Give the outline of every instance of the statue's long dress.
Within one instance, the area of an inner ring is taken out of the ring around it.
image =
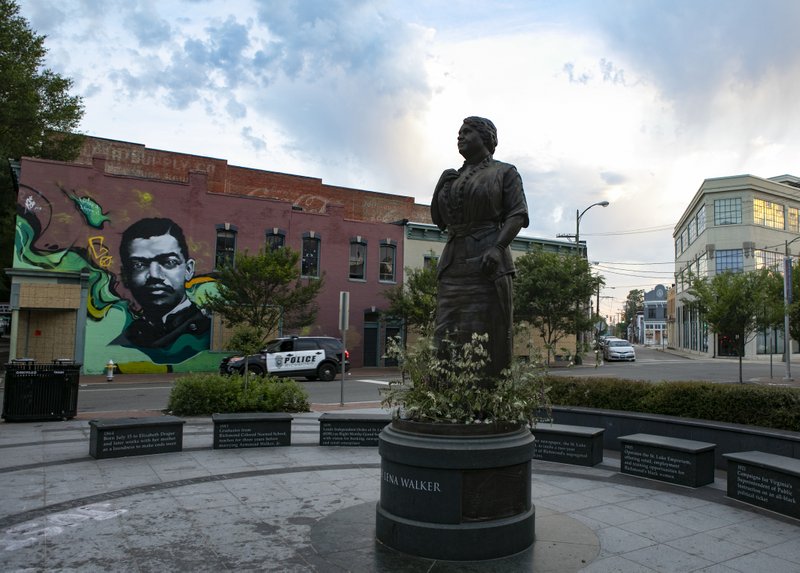
[[[489,334],[488,349],[490,361],[486,369],[487,378],[494,377],[510,364],[513,350],[512,327],[512,278],[514,271],[510,248],[503,249],[500,263],[491,277],[481,271],[481,258],[488,249],[496,247],[499,230],[510,216],[524,215],[523,227],[528,227],[528,213],[521,178],[513,165],[493,160],[490,156],[477,165],[464,165],[459,171],[449,170],[442,175],[434,193],[431,209],[433,222],[440,228],[447,231],[448,240],[438,264],[438,295],[435,334],[436,343],[447,337],[461,344],[470,340],[473,333]]]

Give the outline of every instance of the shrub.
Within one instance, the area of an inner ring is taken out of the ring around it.
[[[482,371],[489,356],[484,345],[489,337],[485,335],[473,335],[471,342],[460,345],[445,340],[446,347],[440,354],[430,337],[421,337],[409,351],[403,350],[397,341],[393,341],[387,354],[398,359],[403,380],[392,381],[382,392],[382,405],[392,409],[395,417],[415,421],[469,424],[484,423],[522,423],[533,424],[534,418],[542,416],[542,410],[548,408],[541,367],[533,363],[515,361],[498,379],[487,385]]]
[[[657,383],[614,379],[559,377],[550,376],[545,380],[552,405],[583,407],[666,415],[795,431],[800,431],[800,389],[743,384],[718,384],[706,382],[661,382]]]
[[[215,413],[254,412],[302,412],[309,411],[308,394],[295,380],[272,377],[250,377],[249,386],[245,388],[244,379],[239,376],[225,376],[218,374],[192,373],[177,379],[169,397],[167,409],[177,415],[187,416],[208,415]]]

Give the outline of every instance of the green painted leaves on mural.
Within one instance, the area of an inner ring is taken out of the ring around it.
[[[94,201],[91,197],[79,197],[73,193],[69,192],[61,187],[62,192],[73,202],[88,224],[92,227],[99,229],[103,228],[103,223],[110,220],[102,210],[99,204]]]

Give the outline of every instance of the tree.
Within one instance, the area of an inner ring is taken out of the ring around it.
[[[640,289],[636,289],[629,291],[624,307],[624,313],[623,322],[626,326],[636,319],[637,313],[643,311],[644,307],[644,290]]]
[[[83,137],[75,132],[83,115],[83,105],[80,97],[68,95],[73,82],[44,67],[44,59],[47,51],[44,45],[45,36],[37,35],[19,14],[19,8],[15,0],[0,0],[0,112],[0,205],[0,264],[10,268],[13,251],[15,206],[16,200],[10,166],[6,160],[18,160],[23,156],[29,156],[60,160],[71,160],[77,156]]]
[[[256,330],[263,344],[269,335],[276,331],[281,322],[288,328],[299,328],[313,323],[318,309],[314,300],[323,286],[323,279],[301,279],[299,264],[300,255],[287,247],[272,249],[265,247],[255,255],[237,252],[234,265],[225,265],[218,272],[217,294],[210,296],[203,307],[221,315],[226,326],[234,328],[241,325],[246,325]]]
[[[29,26],[27,21],[19,15],[19,8],[15,0],[0,0],[0,76],[3,80],[0,90],[0,144],[3,160],[8,158],[17,159],[24,155],[63,160],[73,159],[77,155],[83,138],[74,133],[83,114],[82,99],[78,96],[70,96],[68,92],[72,86],[72,80],[61,76],[42,66],[47,51],[44,45],[45,36],[37,35]]]
[[[527,320],[539,331],[547,349],[547,359],[549,364],[550,355],[558,341],[570,333],[586,331],[592,328],[592,319],[587,313],[579,311],[576,306],[579,302],[588,301],[596,289],[598,278],[592,275],[588,261],[579,255],[560,255],[539,249],[521,256],[514,262],[518,272],[514,282],[514,311],[516,320]]]
[[[688,293],[693,299],[683,299],[683,303],[696,307],[712,330],[719,335],[731,336],[735,342],[739,359],[739,382],[742,383],[742,360],[746,343],[758,330],[775,325],[777,318],[783,313],[782,292],[783,279],[779,274],[768,269],[763,269],[744,273],[736,273],[729,271],[717,274],[712,277],[691,278]]]
[[[405,268],[406,282],[386,290],[383,294],[389,304],[386,314],[403,320],[405,329],[416,328],[424,334],[430,331],[434,323],[438,285],[436,266],[427,266],[422,268],[415,269]]]

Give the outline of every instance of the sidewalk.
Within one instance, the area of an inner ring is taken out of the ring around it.
[[[437,572],[461,571],[622,572],[788,573],[800,571],[800,522],[729,500],[725,495],[725,474],[719,471],[714,484],[693,490],[619,474],[619,460],[609,451],[602,464],[592,468],[535,461],[532,490],[537,513],[535,546],[513,557],[478,564],[437,562],[398,554],[374,542],[375,507],[380,491],[380,458],[376,448],[319,447],[317,413],[294,414],[291,447],[212,450],[212,426],[208,418],[187,418],[182,452],[99,460],[89,457],[89,429],[87,421],[0,424],[0,562],[4,571],[146,571]]]

